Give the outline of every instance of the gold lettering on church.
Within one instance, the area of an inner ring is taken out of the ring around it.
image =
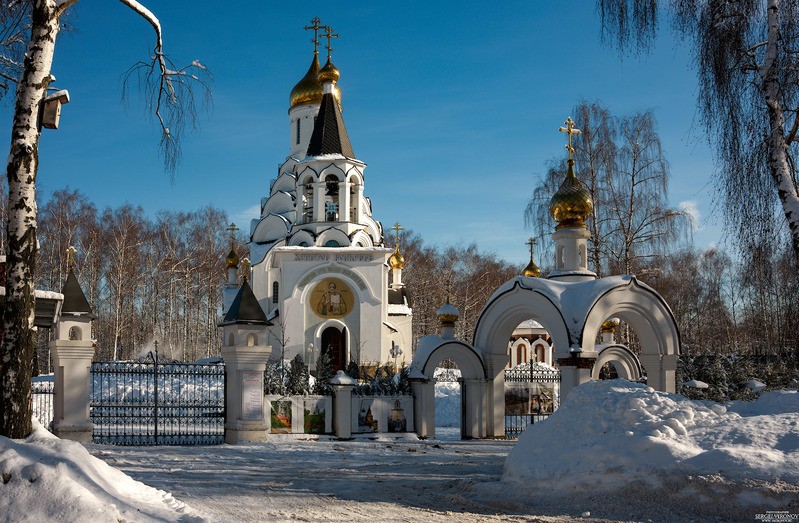
[[[335,261],[356,262],[363,262],[372,261],[372,257],[371,254],[335,254]]]

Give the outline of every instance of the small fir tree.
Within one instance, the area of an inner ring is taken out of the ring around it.
[[[291,360],[286,380],[286,393],[292,395],[309,394],[310,390],[308,369],[300,354]]]
[[[316,365],[316,382],[314,392],[320,395],[328,395],[332,394],[332,389],[330,385],[330,381],[333,376],[332,362],[329,353],[322,353],[317,360]]]

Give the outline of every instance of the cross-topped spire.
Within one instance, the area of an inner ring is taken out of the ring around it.
[[[390,229],[394,231],[395,231],[396,244],[399,245],[399,232],[405,230],[400,224],[399,222],[396,222],[392,228]]]
[[[235,226],[235,223],[231,223],[230,226],[225,229],[225,230],[230,232],[231,245],[234,245],[235,241],[235,235],[236,231],[240,230],[239,228]]]
[[[330,60],[332,50],[334,49],[331,46],[331,38],[337,38],[341,35],[337,34],[334,34],[331,26],[327,25],[324,26],[325,32],[321,36],[327,39],[327,47],[326,45],[327,53],[327,59]]]
[[[74,270],[75,262],[74,255],[78,252],[76,248],[74,246],[70,246],[67,250],[68,258],[67,262],[68,266],[68,270],[70,271]]]
[[[575,123],[570,116],[568,119],[564,123],[565,127],[561,126],[559,129],[559,132],[563,132],[568,134],[568,143],[566,147],[569,152],[569,160],[573,162],[573,157],[574,149],[572,145],[572,135],[580,135],[582,130],[575,128]]]
[[[321,21],[318,17],[314,17],[311,21],[312,25],[303,27],[306,30],[314,30],[314,36],[312,42],[314,45],[314,53],[318,55],[318,47],[320,43],[318,37],[318,33],[319,29],[325,27],[321,25]]]
[[[538,242],[532,237],[530,237],[526,244],[529,245],[530,257],[531,261],[533,258],[533,248],[535,244],[536,246]]]

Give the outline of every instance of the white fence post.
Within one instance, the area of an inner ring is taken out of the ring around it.
[[[93,427],[89,416],[90,396],[90,369],[94,351],[93,343],[89,338],[91,318],[76,316],[63,315],[56,327],[56,339],[50,342],[51,351],[54,356],[54,408],[53,431],[58,437],[85,443],[91,442]]]
[[[354,379],[348,376],[341,370],[329,381],[334,390],[333,427],[335,435],[339,438],[346,439],[352,437],[352,392],[357,383]]]

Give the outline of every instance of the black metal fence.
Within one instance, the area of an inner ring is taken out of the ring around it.
[[[52,431],[51,423],[54,416],[53,406],[54,390],[54,383],[51,381],[34,381],[32,384],[31,407],[34,415],[41,425]]]
[[[505,370],[505,439],[516,439],[530,425],[545,419],[558,408],[560,401],[560,387],[561,375],[559,369],[549,368],[534,363],[530,365],[520,366]]]
[[[90,415],[94,427],[93,442],[122,445],[172,445],[217,444],[224,442],[225,368],[223,364],[108,362],[95,362],[91,368],[91,392]]]

